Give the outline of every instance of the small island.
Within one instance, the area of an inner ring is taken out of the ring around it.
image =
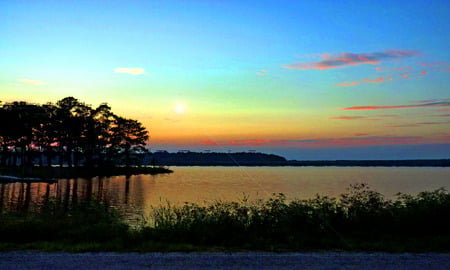
[[[111,107],[104,103],[95,108],[72,97],[66,97],[55,104],[49,103],[43,105],[20,102],[5,103],[0,105],[0,120],[2,124],[0,131],[0,181],[46,181],[50,182],[60,178],[67,178],[143,174],[169,173],[172,171],[162,166],[143,166],[143,159],[148,151],[145,144],[149,138],[148,132],[139,121],[118,116],[111,111]]]

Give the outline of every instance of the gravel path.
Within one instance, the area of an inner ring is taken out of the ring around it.
[[[0,269],[181,269],[185,270],[190,269],[381,269],[385,270],[392,269],[450,269],[450,254],[438,254],[434,253],[418,254],[404,253],[400,254],[380,253],[336,253],[332,252],[316,253],[265,253],[255,252],[233,253],[148,253],[144,254],[132,253],[82,253],[78,254],[58,253],[18,252],[0,253]]]

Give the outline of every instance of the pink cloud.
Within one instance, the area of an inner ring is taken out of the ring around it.
[[[441,115],[428,115],[431,117],[450,117],[450,114],[443,114]]]
[[[356,120],[366,118],[363,116],[340,116],[338,117],[331,117],[328,119],[343,120]]]
[[[436,110],[434,111],[438,112],[450,112],[450,108],[445,108]]]
[[[213,141],[207,140],[203,140],[199,143],[212,146],[218,146],[221,145]]]
[[[396,115],[389,114],[386,114],[382,115],[377,115],[377,117],[388,117],[397,118],[400,116]]]
[[[267,74],[268,70],[264,69],[261,70],[255,73],[258,75],[263,75]]]
[[[372,83],[375,83],[384,82],[384,78],[380,77],[381,78],[377,78],[373,80],[372,79]]]
[[[275,140],[254,139],[244,140],[234,140],[215,142],[208,140],[201,141],[200,144],[204,145],[213,146],[268,146],[311,147],[347,146],[372,145],[380,145],[403,144],[415,143],[423,139],[422,137],[412,136],[368,136],[368,134],[362,133],[358,133],[351,137],[325,138],[299,139]]]
[[[419,65],[424,66],[429,66],[444,65],[449,63],[446,62],[440,62],[430,63],[420,62]]]
[[[421,55],[417,52],[411,51],[389,50],[384,51],[385,52],[365,53],[358,54],[352,53],[342,53],[334,55],[322,55],[322,60],[314,62],[302,63],[298,63],[288,64],[282,67],[289,69],[302,70],[315,69],[319,70],[323,70],[336,68],[350,66],[354,66],[364,64],[377,64],[384,60],[403,59],[401,58],[416,56]]]
[[[269,141],[271,140],[253,139],[247,139],[245,140],[230,140],[228,143],[228,145],[249,145],[254,146],[263,145],[271,142]]]
[[[371,79],[365,78],[359,81],[347,82],[339,83],[334,85],[335,87],[346,86],[355,86],[360,84],[371,83],[381,83],[395,80],[391,77],[383,78],[384,77],[379,77],[377,78]]]
[[[443,101],[437,101],[425,103],[408,105],[401,105],[381,106],[377,105],[363,106],[358,106],[343,108],[339,110],[370,110],[391,109],[407,108],[428,107],[450,107],[450,102],[445,100]]]
[[[383,71],[396,70],[400,71],[411,70],[413,69],[410,67],[400,67],[388,68],[376,67],[375,70],[380,72]]]
[[[419,127],[425,125],[436,125],[445,124],[441,122],[423,122],[421,123],[416,123],[398,124],[394,124],[387,126],[390,127],[394,128],[411,127]]]

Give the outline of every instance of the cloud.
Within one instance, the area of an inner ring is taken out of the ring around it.
[[[345,82],[333,85],[336,87],[343,86],[355,86],[360,84],[371,83],[381,83],[389,81],[393,81],[393,78],[389,78],[377,77],[379,78],[372,79],[368,79],[366,78],[362,80],[358,81],[349,82]]]
[[[181,121],[180,119],[176,119],[165,117],[167,118],[162,119],[165,121],[172,123],[177,123]]]
[[[260,75],[264,75],[267,74],[268,70],[264,69],[261,70],[257,72],[256,73],[256,74],[262,76]]]
[[[37,80],[23,79],[19,79],[20,82],[27,84],[39,86],[44,85],[47,83]]]
[[[310,146],[340,146],[344,145],[346,146],[369,145],[385,145],[394,144],[411,143],[416,142],[422,138],[418,136],[365,136],[368,134],[355,134],[355,137],[326,138],[320,139],[296,140],[285,140],[284,143],[291,143],[295,145]]]
[[[445,108],[436,110],[434,111],[438,112],[450,112],[450,108]]]
[[[450,101],[443,100],[441,101],[437,101],[425,103],[417,104],[405,105],[401,105],[381,106],[377,105],[363,106],[358,106],[343,108],[339,110],[370,110],[391,109],[407,108],[428,107],[450,107]]]
[[[250,147],[259,146],[266,146],[311,147],[347,146],[374,145],[383,145],[402,144],[415,143],[421,140],[423,137],[413,136],[368,136],[368,134],[362,133],[358,133],[351,137],[326,138],[300,139],[274,140],[253,139],[245,140],[213,141],[209,140],[204,140],[199,143],[203,145],[214,146],[252,146]]]
[[[248,139],[246,140],[233,140],[229,141],[229,144],[232,145],[244,145],[242,146],[248,145],[255,146],[264,145],[271,142],[270,140],[254,139]]]
[[[339,116],[337,117],[331,117],[328,119],[343,120],[357,120],[362,119],[367,117],[361,116]]]
[[[424,122],[420,123],[416,123],[398,124],[394,124],[387,126],[390,127],[396,128],[409,127],[419,127],[425,125],[437,125],[444,124],[446,123],[438,122]]]
[[[385,71],[394,70],[398,71],[399,69],[399,71],[412,70],[412,68],[410,67],[401,67],[387,68],[381,67],[377,67],[374,69],[378,72],[382,72]]]
[[[118,67],[114,69],[114,72],[119,73],[123,73],[135,75],[140,75],[145,73],[145,70],[143,68],[131,67],[133,68]]]
[[[359,65],[364,64],[377,64],[384,60],[392,60],[415,56],[419,56],[420,53],[413,51],[387,50],[382,52],[368,53],[354,54],[356,53],[342,53],[334,55],[330,55],[326,54],[321,56],[322,60],[321,61],[302,63],[297,62],[295,63],[284,65],[283,67],[288,69],[301,70],[315,69],[319,70],[323,70],[343,67]]]
[[[450,114],[443,114],[441,115],[428,115],[431,117],[450,117]]]
[[[442,62],[428,63],[420,62],[419,65],[424,66],[432,66],[441,65],[445,65],[449,63],[447,62]]]
[[[399,118],[399,116],[397,115],[388,114],[385,114],[381,115],[377,115],[377,117],[386,117]]]

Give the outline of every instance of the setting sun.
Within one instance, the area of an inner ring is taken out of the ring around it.
[[[177,103],[177,105],[176,103],[174,109],[177,114],[184,114],[186,109],[186,108],[185,104],[181,103]]]

